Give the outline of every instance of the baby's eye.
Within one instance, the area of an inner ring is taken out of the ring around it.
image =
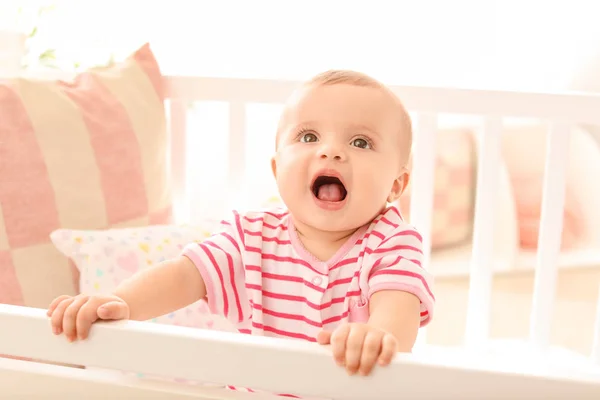
[[[360,138],[356,138],[358,139],[355,139],[351,142],[352,146],[358,147],[361,148],[366,149],[370,148],[370,146],[369,142],[364,139]]]
[[[311,133],[307,133],[303,135],[302,135],[300,139],[301,142],[307,143],[312,142],[316,142],[317,140],[317,138],[315,134]]]

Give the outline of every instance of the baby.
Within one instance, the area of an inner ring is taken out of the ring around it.
[[[85,339],[94,321],[126,319],[146,320],[169,313],[205,298],[212,312],[226,317],[242,333],[305,340],[329,346],[336,362],[351,374],[369,375],[375,365],[388,365],[397,352],[411,352],[419,327],[431,321],[433,309],[432,279],[422,264],[422,241],[418,231],[404,222],[398,209],[388,204],[398,200],[409,181],[408,163],[412,140],[410,118],[398,98],[381,83],[363,74],[351,71],[327,71],[303,84],[291,97],[282,114],[276,137],[276,150],[270,164],[286,209],[232,213],[220,230],[202,242],[189,244],[178,257],[141,272],[120,285],[113,294],[102,296],[60,296],[51,303],[48,312],[54,334],[64,333],[69,340]]]

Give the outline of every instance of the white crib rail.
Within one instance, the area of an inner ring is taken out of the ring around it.
[[[397,399],[399,394],[412,399],[438,399],[459,398],[464,399],[499,398],[525,399],[536,398],[561,399],[565,398],[596,399],[600,397],[600,370],[569,371],[569,367],[540,362],[532,364],[490,355],[449,352],[441,350],[423,354],[400,354],[390,367],[379,368],[369,377],[349,376],[334,363],[328,349],[312,343],[268,338],[131,321],[125,321],[95,324],[87,341],[70,343],[62,336],[55,336],[51,332],[45,310],[0,305],[0,320],[3,324],[0,334],[0,353],[23,357],[34,357],[48,361],[138,372],[155,375],[265,390],[274,393],[289,393],[322,398],[353,399]],[[4,360],[0,365],[0,380],[3,366],[9,365],[11,361]],[[84,371],[78,370],[73,375],[85,375]],[[201,397],[204,393],[199,389],[196,394]]]
[[[400,96],[407,109],[416,112],[463,114],[485,116],[538,118],[550,121],[570,121],[596,125],[600,124],[600,115],[597,111],[600,96],[586,93],[542,93],[450,88],[399,86],[394,86],[390,88]],[[253,103],[283,103],[297,86],[299,82],[276,80],[173,76],[166,79],[169,83],[168,96],[184,101],[215,101]]]

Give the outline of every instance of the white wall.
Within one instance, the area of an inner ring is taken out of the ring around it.
[[[374,0],[350,1],[328,0],[238,0],[157,0],[150,2],[139,0],[54,0],[57,5],[54,16],[40,27],[40,35],[46,35],[35,44],[40,47],[58,44],[59,55],[65,60],[83,59],[84,63],[102,62],[111,49],[123,56],[141,41],[152,40],[165,72],[210,75],[287,78],[300,79],[323,69],[342,67],[361,69],[389,82],[434,85],[482,86],[504,88],[551,90],[566,87],[581,64],[600,45],[599,2],[595,0]],[[3,0],[4,5],[11,3],[32,3],[25,0]]]
[[[21,69],[21,59],[25,50],[25,36],[17,32],[0,29],[0,77],[5,77],[18,75]]]

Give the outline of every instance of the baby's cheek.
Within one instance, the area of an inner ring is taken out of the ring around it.
[[[359,176],[354,177],[359,180],[359,184],[364,191],[364,195],[370,197],[377,198],[382,196],[386,198],[390,191],[391,191],[393,179],[384,165],[379,165],[375,165],[370,167],[361,172]]]

